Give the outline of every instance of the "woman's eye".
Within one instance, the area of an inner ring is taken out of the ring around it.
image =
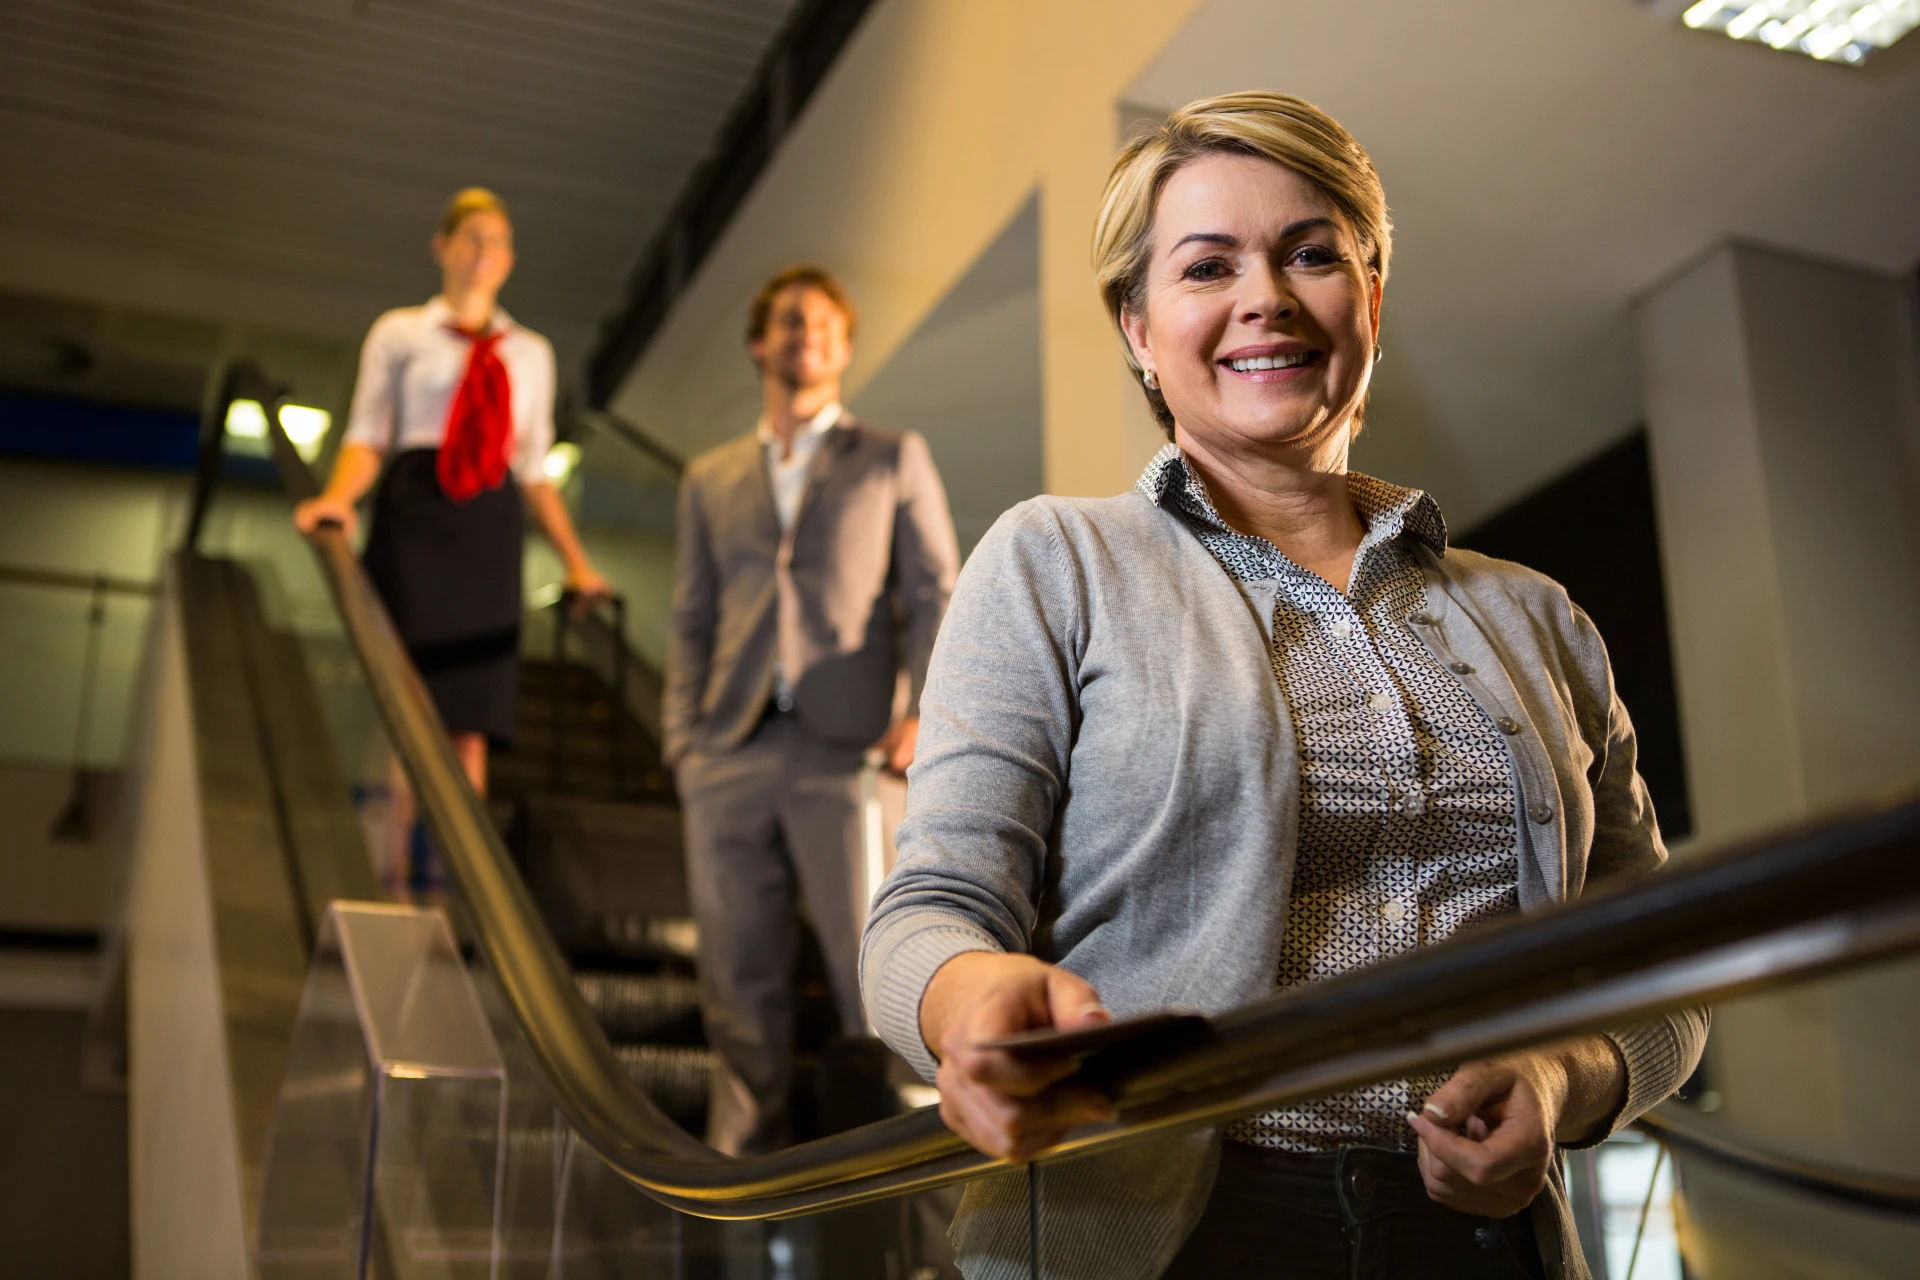
[[[1304,266],[1315,267],[1330,266],[1339,263],[1342,259],[1336,251],[1325,246],[1315,245],[1306,245],[1295,252],[1294,261]]]
[[[1218,279],[1227,273],[1227,265],[1217,259],[1207,259],[1190,265],[1183,273],[1183,278],[1202,281]]]

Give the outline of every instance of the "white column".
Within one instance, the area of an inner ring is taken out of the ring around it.
[[[1913,317],[1903,281],[1869,271],[1736,243],[1709,253],[1640,301],[1636,317],[1696,838],[1706,847],[1856,801],[1883,787],[1920,780],[1920,386]],[[1705,1118],[1758,1145],[1819,1160],[1920,1176],[1920,964],[1905,964],[1719,1008],[1708,1061],[1721,1106]],[[1714,1278],[1896,1274],[1920,1255],[1920,1228],[1835,1211],[1759,1189],[1693,1161],[1685,1167],[1688,1203]]]

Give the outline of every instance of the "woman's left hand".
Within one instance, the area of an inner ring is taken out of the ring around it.
[[[1428,1195],[1436,1202],[1462,1212],[1493,1218],[1506,1218],[1527,1208],[1544,1188],[1557,1143],[1580,1141],[1619,1111],[1625,1095],[1625,1066],[1611,1041],[1601,1036],[1587,1036],[1539,1048],[1465,1064],[1408,1120],[1419,1136],[1418,1160]]]

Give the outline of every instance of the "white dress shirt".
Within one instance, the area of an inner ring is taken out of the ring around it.
[[[364,341],[345,442],[362,445],[384,454],[398,450],[438,447],[443,442],[450,404],[465,374],[472,343],[452,330],[454,309],[439,295],[425,305],[389,310],[374,323]],[[540,334],[517,324],[503,309],[496,307],[489,329],[506,333],[495,349],[506,368],[510,386],[514,434],[510,464],[520,483],[545,482],[544,461],[554,439],[555,360],[550,343]]]
[[[783,535],[790,531],[796,519],[814,458],[828,430],[839,421],[844,411],[841,403],[833,402],[796,430],[786,456],[782,457],[779,439],[764,414],[756,424],[756,435],[763,445],[778,521]],[[792,709],[792,690],[781,660],[775,655],[775,699],[782,712]]]
[[[756,424],[756,435],[763,445],[779,524],[783,534],[790,530],[797,516],[813,460],[827,431],[838,422],[844,411],[841,403],[833,402],[796,430],[786,457],[782,458],[779,439],[764,415]]]

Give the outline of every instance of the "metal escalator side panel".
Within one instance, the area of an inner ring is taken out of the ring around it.
[[[315,936],[333,900],[377,900],[381,895],[347,781],[298,639],[269,629],[259,608],[253,583],[234,565],[235,620],[245,649],[246,668],[257,715],[259,734],[277,796],[295,884],[301,898],[310,937]]]
[[[266,773],[255,743],[246,682],[233,679],[239,644],[222,575],[216,567],[180,556],[172,562],[152,623],[158,629],[133,773],[138,781],[127,913],[129,1088],[136,1272],[143,1274],[225,1274],[244,1262],[274,1098],[282,1073],[306,961],[301,915],[287,879]]]

